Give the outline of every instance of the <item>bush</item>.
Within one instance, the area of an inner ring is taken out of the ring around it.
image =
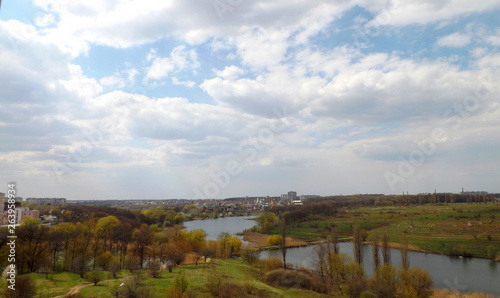
[[[282,268],[283,268],[283,262],[280,258],[274,257],[275,258],[270,258],[262,260],[261,263],[263,267],[264,272],[267,272]]]
[[[362,298],[377,298],[378,296],[372,292],[367,290],[367,291],[362,292],[359,297]]]
[[[252,265],[258,261],[259,259],[260,254],[258,250],[252,249],[243,249],[241,252],[241,256],[242,260],[243,260],[249,264]]]
[[[214,270],[210,275],[211,276],[205,285],[205,287],[213,296],[217,297],[222,287],[223,283],[222,275]]]
[[[412,267],[414,268],[400,270],[399,275],[399,279],[401,280],[402,286],[408,288],[410,292],[414,292],[416,297],[428,297],[431,295],[432,291],[433,282],[428,271],[417,267]]]
[[[311,278],[307,275],[301,272],[293,270],[281,269],[277,269],[267,273],[265,278],[266,282],[274,286],[280,286],[290,288],[311,289]]]
[[[244,297],[244,290],[240,287],[234,284],[226,283],[220,288],[218,294],[217,292],[217,297],[224,298]]]
[[[26,297],[30,298],[35,296],[35,282],[28,276],[17,276],[16,279],[16,290],[14,291],[7,289],[5,289],[5,293],[6,293],[5,297],[13,297],[11,298],[18,297]]]
[[[104,271],[94,270],[95,271],[90,271],[84,274],[85,279],[91,282],[96,286],[98,282],[102,281],[105,277],[105,273]]]
[[[279,246],[282,241],[282,236],[280,235],[272,235],[267,238],[266,243],[269,246]]]
[[[186,291],[188,287],[188,281],[186,277],[182,274],[181,274],[177,276],[176,277],[174,280],[174,287],[180,289],[181,293],[187,292]]]
[[[152,278],[157,278],[160,276],[161,270],[161,265],[160,261],[156,260],[153,260],[148,263],[148,268]]]

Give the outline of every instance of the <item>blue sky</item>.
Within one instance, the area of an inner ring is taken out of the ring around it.
[[[0,81],[2,87],[0,119],[0,180],[17,182],[21,197],[65,197],[69,199],[198,198],[274,195],[294,190],[301,194],[393,193],[473,190],[499,191],[500,83],[500,28],[498,18],[500,1],[431,0],[413,1],[374,0],[340,1],[312,0],[240,1],[131,1],[3,0],[0,12]]]

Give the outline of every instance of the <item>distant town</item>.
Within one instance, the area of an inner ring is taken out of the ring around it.
[[[326,196],[312,195],[299,195],[293,190],[279,196],[239,197],[226,198],[221,200],[212,199],[202,200],[174,199],[166,199],[162,200],[154,199],[108,200],[68,200],[65,198],[25,198],[17,197],[15,205],[15,220],[16,224],[20,224],[24,218],[29,217],[39,219],[42,223],[50,225],[58,223],[58,216],[50,214],[41,214],[38,207],[61,206],[72,204],[77,204],[119,208],[133,210],[142,210],[156,207],[160,207],[166,209],[177,209],[179,212],[183,206],[190,205],[195,207],[199,210],[198,214],[215,214],[219,216],[230,216],[237,214],[252,212],[260,212],[283,206],[291,206],[289,205],[301,206],[308,201],[317,199],[334,198],[354,199],[372,197],[382,203],[384,198],[401,200],[406,197],[415,196],[420,197],[430,195],[444,197],[443,202],[452,202],[453,198],[457,196],[464,197],[471,201],[500,202],[500,193],[489,193],[485,191],[463,191],[457,193],[425,193],[413,195],[408,193],[400,195],[366,194]],[[0,213],[0,225],[4,226],[8,224],[8,205],[4,193],[0,193],[0,202],[3,202],[4,209]]]

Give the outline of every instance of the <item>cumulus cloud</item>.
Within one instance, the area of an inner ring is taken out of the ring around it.
[[[99,198],[138,195],[142,191],[129,182],[149,183],[159,191],[147,193],[156,198],[167,196],[191,197],[193,187],[202,186],[210,179],[209,173],[223,169],[229,161],[236,160],[244,170],[219,196],[273,194],[297,187],[304,193],[360,192],[360,178],[363,182],[363,192],[389,192],[383,173],[396,168],[400,160],[419,148],[416,142],[429,138],[436,127],[444,129],[444,140],[415,175],[400,187],[419,192],[433,184],[431,176],[447,187],[466,179],[456,173],[449,179],[440,178],[450,167],[474,183],[485,177],[470,175],[483,171],[491,176],[500,162],[496,153],[499,112],[500,60],[495,51],[498,33],[477,19],[459,20],[498,8],[498,0],[471,4],[460,0],[407,2],[401,1],[284,1],[228,1],[225,11],[217,10],[211,1],[35,1],[38,11],[30,21],[0,21],[0,79],[2,86],[0,121],[0,173],[5,180],[30,181],[29,195],[39,195],[38,187],[60,185],[60,193],[46,195],[75,197],[74,190],[92,187]],[[417,42],[412,49],[400,42],[403,34],[419,32],[435,30],[428,39],[442,48],[431,48]],[[364,27],[371,40],[361,47],[352,40],[353,30]],[[464,54],[449,55],[449,47],[464,48]],[[450,24],[456,25],[455,33],[439,33]],[[391,26],[391,37],[375,27]],[[65,183],[56,184],[62,172]],[[350,19],[352,11],[364,13]],[[324,178],[335,182],[325,186]],[[114,48],[112,57],[105,51]]]
[[[192,49],[187,51],[185,46],[181,45],[174,48],[171,52],[169,57],[156,57],[155,51],[148,53],[148,60],[152,60],[152,65],[147,69],[146,79],[160,80],[168,76],[172,73],[180,72],[186,69],[194,71],[200,66],[197,56],[196,51]]]
[[[467,45],[471,42],[471,36],[464,34],[462,34],[457,32],[455,33],[441,37],[437,42],[438,46],[457,47],[463,47]]]

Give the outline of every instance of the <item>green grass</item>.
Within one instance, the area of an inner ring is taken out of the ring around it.
[[[139,272],[143,279],[143,284],[150,288],[156,297],[166,297],[167,289],[171,287],[177,275],[182,274],[187,278],[189,284],[188,291],[194,292],[196,297],[213,297],[208,291],[206,285],[208,281],[217,275],[221,277],[224,284],[232,284],[242,287],[246,281],[250,281],[256,292],[248,297],[325,297],[327,296],[310,291],[297,289],[275,288],[262,281],[264,275],[260,270],[241,261],[228,259],[226,260],[216,259],[209,263],[196,265],[187,265],[176,267],[171,274],[167,271],[162,272],[159,278],[150,278],[146,270]],[[80,291],[80,295],[84,297],[114,297],[113,290],[125,280],[122,279],[102,282],[96,286],[90,285],[85,287]]]
[[[46,276],[45,274],[37,274],[33,273],[28,275],[35,281],[36,285],[36,297],[51,297],[61,295],[66,293],[74,286],[87,282],[77,274],[64,272],[62,273],[50,274]]]
[[[476,257],[488,258],[488,247],[500,256],[500,204],[472,204],[461,203],[453,204],[426,205],[397,207],[367,207],[348,209],[339,209],[337,216],[328,218],[319,218],[313,215],[310,219],[299,223],[290,223],[288,236],[309,241],[315,241],[324,237],[330,233],[331,227],[335,227],[340,238],[351,238],[353,228],[357,227],[369,231],[369,238],[375,235],[390,234],[390,242],[400,242],[401,234],[405,236],[410,244],[424,250],[436,253],[447,254],[457,250],[464,250]],[[279,234],[278,228],[274,228],[270,234]]]

